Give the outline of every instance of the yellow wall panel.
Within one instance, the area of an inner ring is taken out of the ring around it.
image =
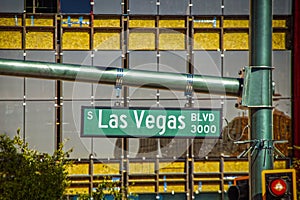
[[[224,172],[248,172],[249,168],[248,167],[248,161],[226,161],[224,164]]]
[[[235,28],[248,28],[249,26],[249,20],[245,20],[229,19],[225,19],[223,22],[223,27],[228,28],[226,27]]]
[[[70,165],[67,170],[70,175],[79,174],[89,174],[88,171],[88,169],[89,165],[87,164],[72,164],[74,165]]]
[[[275,32],[274,34],[273,32],[272,38],[273,36],[272,41],[272,45],[273,49],[286,49],[286,44],[285,46],[286,40],[286,33],[281,33]]]
[[[210,183],[204,182],[203,184],[202,182],[201,189],[200,188],[201,192],[218,192],[220,189],[220,185],[217,183]],[[196,184],[194,184],[194,190],[197,194],[197,190],[199,193],[199,186]]]
[[[33,20],[29,17],[30,18],[26,18],[26,26],[33,26],[31,25],[36,26],[54,26],[54,19],[52,18],[46,18],[38,17],[34,16]]]
[[[183,33],[177,32],[175,33],[160,33],[159,36],[159,49],[162,50],[184,50],[185,48],[185,36]]]
[[[121,48],[120,45],[120,32],[115,32],[111,31],[113,32],[95,32],[94,35],[94,49],[111,49],[116,50]]]
[[[149,174],[153,174],[155,171],[154,167],[155,169],[154,163],[149,163],[145,162],[147,163],[130,163],[129,168],[130,175],[131,174],[138,173]]]
[[[286,169],[286,162],[288,161],[275,161],[274,164],[274,169]]]
[[[155,188],[154,184],[148,185],[138,185],[138,183],[137,183],[133,185],[128,187],[128,192],[131,193],[135,194],[140,193],[153,193],[155,192]]]
[[[249,48],[248,39],[248,33],[238,32],[239,33],[233,32],[229,32],[231,33],[226,32],[228,33],[224,33],[224,39],[223,37],[224,43],[224,49],[228,50],[233,49],[239,49],[237,50],[243,49],[247,49]]]
[[[183,183],[180,185],[172,185],[169,183],[167,183],[167,190],[166,192],[173,192],[171,191],[178,192],[185,192],[185,183]],[[165,188],[163,185],[160,185],[159,188],[159,192],[161,193],[165,192]]]
[[[12,31],[4,30],[0,30],[0,48],[3,49],[21,49],[22,47],[22,31],[17,31],[10,30]]]
[[[129,27],[134,28],[134,27],[145,28],[154,28],[155,26],[155,20],[151,19],[130,19],[129,23]]]
[[[117,163],[104,164],[100,163],[96,163],[95,165],[94,163],[94,174],[108,174],[106,175],[115,174],[119,174],[119,164]]]
[[[0,26],[21,26],[22,24],[22,18],[18,16],[17,18],[8,16],[6,17],[0,17]]]
[[[65,31],[63,34],[62,44],[62,48],[65,49],[84,50],[88,50],[90,46],[90,43],[89,32],[85,31]]]
[[[105,18],[103,19],[94,19],[94,27],[121,27],[120,23],[120,19],[110,18]]]
[[[218,162],[208,162],[202,161],[204,162],[195,162],[194,165],[194,170],[196,173],[199,172],[219,172],[220,170],[220,163]]]
[[[159,164],[160,172],[161,173],[172,172],[170,173],[175,172],[184,172],[185,164],[184,162],[174,162],[168,163],[164,162]]]
[[[153,33],[149,33],[135,32],[131,32],[129,36],[129,42],[128,47],[129,49],[142,50],[154,50],[155,48],[155,34]]]
[[[32,31],[26,33],[26,49],[54,49],[53,45],[54,43],[54,34],[55,33],[51,32]]]
[[[66,189],[65,194],[71,195],[82,194],[88,194],[89,190],[86,186],[86,188],[84,187],[80,188],[68,188]]]
[[[286,20],[272,20],[272,26],[278,28],[278,27],[283,28],[287,27],[286,26]]]
[[[159,20],[159,24],[158,22],[160,28],[184,28],[185,26],[185,20],[179,19],[163,19]]]
[[[210,50],[214,49],[215,50],[220,49],[219,45],[220,41],[220,37],[219,33],[216,33],[207,32],[203,33],[195,33],[194,36],[194,49],[205,49]]]

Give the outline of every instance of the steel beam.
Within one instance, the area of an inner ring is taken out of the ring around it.
[[[72,81],[96,83],[109,84],[119,84],[128,86],[149,88],[186,91],[188,87],[192,86],[192,90],[195,92],[235,96],[240,96],[242,88],[242,79],[236,78],[229,78],[209,76],[182,74],[167,72],[160,72],[137,70],[130,70],[121,68],[103,67],[97,67],[69,64],[50,63],[40,62],[21,61],[0,59],[0,75],[5,75],[38,78]]]
[[[251,0],[250,6],[251,12],[250,21],[251,19],[250,34],[251,41],[250,48],[250,62],[252,78],[253,89],[254,91],[249,93],[254,95],[248,98],[254,99],[249,107],[250,128],[251,132],[250,136],[250,140],[258,142],[253,154],[249,156],[250,182],[250,200],[258,200],[262,199],[262,187],[261,174],[262,170],[273,168],[273,163],[272,142],[273,137],[272,100],[272,23],[272,0]]]

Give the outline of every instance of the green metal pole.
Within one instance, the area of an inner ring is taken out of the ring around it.
[[[94,67],[69,64],[49,63],[39,62],[21,61],[0,59],[0,75],[20,76],[25,77],[40,78],[84,82],[110,84],[120,84],[128,86],[161,89],[165,89],[185,91],[187,87],[192,86],[192,91],[197,92],[235,96],[240,96],[242,88],[242,80],[237,78],[226,78],[210,76],[195,75],[171,73],[172,72],[160,72],[137,70],[129,70],[120,68],[104,67]]]
[[[258,141],[253,153],[250,157],[249,165],[250,173],[250,199],[254,200],[258,200],[262,199],[262,189],[261,172],[265,169],[273,169],[273,155],[271,149],[272,145],[273,133],[272,102],[272,68],[271,70],[272,62],[272,0],[251,0],[250,9],[251,7],[251,14],[250,18],[251,22],[250,35],[251,35],[250,56],[250,64],[254,81],[255,95],[252,96],[252,104],[249,108],[251,134],[250,139],[253,141]]]

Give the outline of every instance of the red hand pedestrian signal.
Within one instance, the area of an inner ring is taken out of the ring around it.
[[[262,173],[262,199],[265,200],[296,200],[297,198],[296,185],[296,173],[295,169],[277,169],[273,170],[263,170]]]
[[[279,178],[279,179],[272,180],[269,185],[269,189],[272,195],[276,196],[274,197],[279,197],[285,194],[287,190],[287,184],[283,179]]]

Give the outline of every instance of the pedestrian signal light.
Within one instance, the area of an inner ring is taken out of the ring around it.
[[[294,169],[282,169],[278,170],[266,170],[262,171],[262,194],[263,200],[296,200],[296,173]]]

